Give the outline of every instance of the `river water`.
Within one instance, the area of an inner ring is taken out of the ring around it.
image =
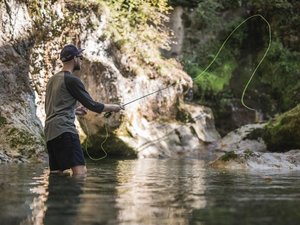
[[[266,224],[279,225],[300,224],[300,172],[279,171],[257,171],[253,172],[237,171],[226,171],[207,169],[203,161],[190,159],[178,160],[141,159],[137,160],[104,160],[96,162],[87,162],[88,172],[87,178],[76,178],[65,175],[49,175],[46,164],[0,165],[0,225],[33,224],[44,224],[55,225],[114,224],[143,225],[154,224],[161,225],[166,224],[175,225],[196,224],[194,225],[217,224],[227,225]]]

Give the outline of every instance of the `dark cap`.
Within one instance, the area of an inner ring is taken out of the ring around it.
[[[81,54],[84,50],[85,49],[77,49],[77,47],[71,44],[69,45],[65,45],[60,54],[60,58],[62,62],[70,61],[71,60],[75,57]]]

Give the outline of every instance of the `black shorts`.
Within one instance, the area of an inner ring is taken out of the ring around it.
[[[49,158],[49,163],[50,171],[57,170],[63,171],[64,170],[72,168],[72,167],[81,165],[85,165],[85,162],[82,149],[80,143],[78,134],[70,133],[71,132],[66,132],[47,142],[47,147]]]

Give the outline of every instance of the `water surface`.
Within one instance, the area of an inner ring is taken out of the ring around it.
[[[300,172],[264,171],[257,172],[225,171],[206,169],[204,162],[200,160],[173,160],[142,159],[138,160],[106,160],[86,163],[89,170],[87,178],[75,178],[65,175],[49,175],[47,165],[40,164],[28,165],[0,165],[0,220],[1,225],[30,224],[68,225],[75,224],[126,224],[130,225],[167,224],[173,225],[198,224],[265,224],[280,225],[299,224],[300,218]]]

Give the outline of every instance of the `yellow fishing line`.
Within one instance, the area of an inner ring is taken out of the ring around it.
[[[89,140],[89,136],[90,136],[86,121],[86,120],[87,119],[83,118],[84,125],[87,133],[87,136],[84,148],[85,148],[85,150],[89,158],[94,161],[98,161],[103,159],[107,157],[107,153],[104,148],[103,146],[104,144],[107,140],[109,136],[107,126],[106,122],[105,125],[106,134],[105,138],[101,144],[101,149],[104,153],[105,155],[101,157],[97,158],[92,157],[90,154],[89,154],[87,145]]]
[[[255,74],[257,70],[265,58],[270,48],[271,44],[272,35],[271,34],[271,28],[270,24],[266,19],[265,17],[259,14],[255,14],[247,18],[240,23],[227,37],[216,54],[213,59],[205,69],[195,78],[193,80],[205,73],[211,66],[213,64],[223,48],[230,38],[234,33],[237,30],[245,23],[249,20],[256,17],[260,17],[267,25],[268,27],[269,37],[268,46],[263,56],[255,68],[250,77],[247,83],[244,88],[241,98],[241,102],[243,106],[250,110],[256,111],[255,109],[251,108],[244,103],[244,101],[245,93]]]

